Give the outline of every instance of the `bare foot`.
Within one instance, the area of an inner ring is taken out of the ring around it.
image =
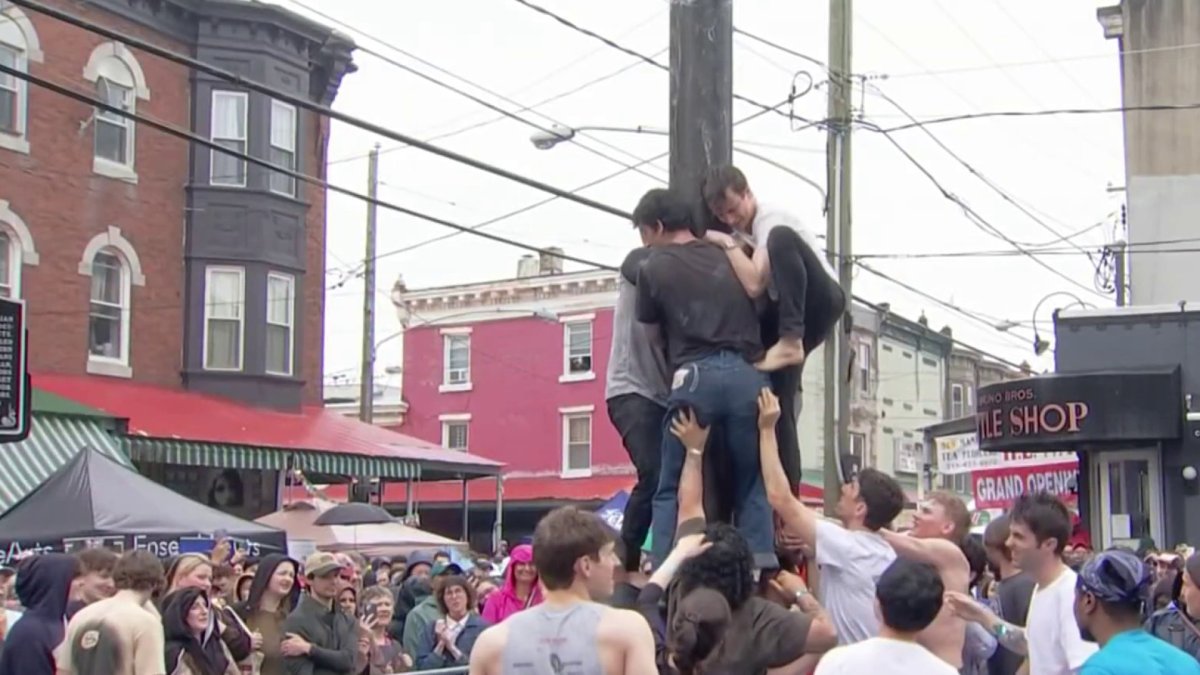
[[[769,348],[761,361],[755,364],[756,369],[766,372],[772,372],[790,366],[802,364],[806,355],[799,339],[781,339]]]

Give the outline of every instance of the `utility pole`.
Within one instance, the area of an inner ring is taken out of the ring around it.
[[[1121,308],[1127,304],[1126,269],[1126,241],[1120,240],[1110,246],[1110,251],[1113,256],[1114,264],[1114,281],[1116,296],[1116,305]]]
[[[842,480],[839,469],[841,452],[849,452],[849,408],[850,388],[847,383],[850,364],[849,336],[851,331],[852,281],[851,210],[851,134],[853,90],[852,53],[852,0],[830,0],[829,50],[830,80],[828,91],[827,180],[828,187],[827,230],[826,234],[827,252],[839,274],[839,282],[846,296],[846,313],[841,325],[825,343],[824,364],[824,502],[826,514],[832,514],[840,495]]]
[[[710,166],[732,163],[732,75],[733,41],[732,0],[690,0],[672,2],[670,9],[670,165],[670,188],[693,205],[696,225],[707,225],[711,218],[701,196],[702,180]]]
[[[364,287],[362,359],[362,367],[360,381],[360,421],[373,424],[375,348],[376,245],[377,221],[378,166],[380,146],[377,142],[369,154],[368,173],[368,195],[365,254],[364,261]]]

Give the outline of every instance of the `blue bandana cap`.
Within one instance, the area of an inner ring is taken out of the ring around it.
[[[1085,563],[1078,575],[1077,588],[1092,594],[1099,600],[1110,603],[1127,604],[1142,602],[1145,598],[1152,582],[1151,571],[1137,555],[1132,552],[1121,549],[1113,549],[1099,553]]]

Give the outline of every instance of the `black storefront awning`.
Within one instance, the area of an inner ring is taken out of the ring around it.
[[[1183,411],[1180,371],[1176,368],[1169,371],[1141,372],[1104,372],[1073,374],[1056,374],[992,384],[980,388],[977,397],[976,425],[979,446],[982,451],[1019,451],[1058,450],[1066,446],[1081,444],[1162,440],[1179,438],[1182,429]]]

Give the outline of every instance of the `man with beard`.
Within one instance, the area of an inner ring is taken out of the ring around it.
[[[1075,590],[1074,614],[1081,637],[1100,644],[1100,649],[1083,664],[1081,675],[1200,675],[1200,663],[1185,652],[1152,636],[1141,627],[1142,608],[1151,580],[1150,570],[1132,552],[1115,549],[1103,552],[1084,563],[1079,572]]]
[[[949,493],[939,491],[931,494],[919,508],[913,519],[913,528],[907,536],[884,530],[880,532],[899,556],[933,565],[937,570],[948,593],[960,593],[966,596],[971,582],[971,569],[961,546],[969,533],[970,515],[963,500]],[[947,603],[932,624],[918,636],[918,642],[957,670],[963,668],[963,652],[966,630],[964,620],[955,614]]]
[[[947,601],[959,617],[982,625],[993,632],[1002,646],[1027,657],[1029,675],[1071,675],[1077,672],[1096,650],[1096,644],[1084,640],[1074,626],[1075,585],[1078,575],[1064,563],[1062,554],[1071,532],[1070,513],[1057,497],[1045,492],[1019,496],[1010,512],[1010,533],[1008,544],[1018,567],[1033,576],[1037,583],[1031,602],[1025,629],[1004,621],[964,593],[948,590]]]
[[[608,607],[597,603],[612,595],[614,570],[618,563],[610,530],[598,516],[565,506],[550,513],[539,522],[534,534],[534,563],[546,594],[542,604],[514,614],[505,621],[482,632],[470,656],[470,675],[558,675],[562,673],[605,673],[609,675],[650,675],[656,672],[654,639],[646,622],[636,612]]]

